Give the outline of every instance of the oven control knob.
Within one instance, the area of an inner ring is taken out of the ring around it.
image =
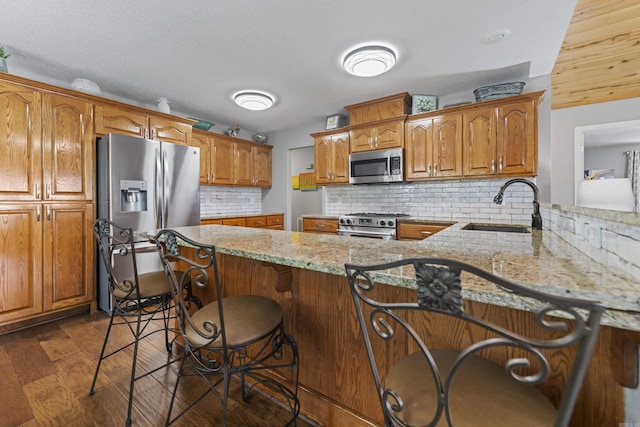
[[[344,219],[340,219],[339,222],[340,224],[344,224],[345,222],[345,220]]]
[[[385,226],[386,224],[387,223],[383,220],[381,221],[380,222],[380,226]]]
[[[349,219],[347,219],[346,222],[348,225],[351,225],[352,221]]]
[[[394,224],[393,220],[389,220],[387,223],[387,225],[391,227],[395,225]]]

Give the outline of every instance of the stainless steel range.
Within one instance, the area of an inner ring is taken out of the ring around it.
[[[339,224],[338,231],[339,235],[344,236],[363,237],[390,240],[395,240],[397,235],[396,227],[398,218],[410,216],[406,214],[388,213],[354,213],[345,215],[339,217]]]

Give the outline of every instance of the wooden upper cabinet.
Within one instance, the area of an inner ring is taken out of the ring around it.
[[[272,163],[272,159],[271,154],[272,146],[266,145],[256,144],[246,141],[236,141],[234,151],[234,184],[241,186],[271,187],[272,183],[271,167]]]
[[[42,309],[42,223],[42,203],[25,203],[23,204],[0,204],[0,260],[0,271],[2,271],[2,280],[0,280],[0,324],[40,313]],[[77,225],[73,224],[71,229],[76,229]]]
[[[254,157],[253,161],[255,181],[255,185],[261,187],[271,187],[272,183],[272,147],[265,145],[254,145],[253,149],[254,151],[253,157]]]
[[[253,186],[254,184],[252,148],[252,144],[239,141],[235,143],[235,153],[234,158],[235,162],[234,167],[235,171],[234,184],[242,186]]]
[[[93,196],[94,179],[93,108],[93,104],[82,100],[60,95],[44,93],[43,98],[43,151],[44,155],[43,194],[43,200],[92,200]]]
[[[149,116],[149,134],[152,139],[183,145],[189,145],[190,143],[192,132],[192,125],[187,123],[182,123],[171,118],[158,117],[154,116]]]
[[[133,136],[146,137],[148,128],[148,119],[147,115],[140,112],[136,112],[119,108],[114,106],[95,104],[95,132],[99,135],[104,135],[112,132],[122,134]]]
[[[120,108],[119,106],[95,104],[95,133],[98,135],[104,135],[111,132],[115,133],[148,138],[155,139],[162,141],[184,145],[190,145],[192,130],[191,120],[186,119],[182,120],[182,118],[152,114],[141,109],[137,110],[133,108]]]
[[[497,107],[497,148],[498,168],[499,174],[518,175],[537,175],[537,152],[538,142],[537,134],[538,126],[535,102],[531,100],[512,104],[508,104]]]
[[[495,108],[487,108],[474,110],[463,114],[463,141],[464,163],[463,172],[464,176],[483,175],[491,175],[496,173],[496,125]]]
[[[41,93],[23,86],[0,81],[0,113],[4,119],[3,125],[0,131],[0,200],[23,201],[41,200],[42,194],[42,152],[41,129]]]
[[[350,139],[350,134],[346,132],[332,134],[316,135],[314,143],[315,168],[316,182],[318,185],[322,185],[338,183],[348,183],[349,179],[349,166],[348,162]]]
[[[433,163],[434,161],[433,174],[434,177],[453,177],[462,175],[462,144],[463,140],[462,133],[462,116],[458,114],[451,114],[437,117],[433,119],[434,124],[433,133]]]
[[[380,122],[366,126],[360,126],[356,128],[352,128],[350,132],[350,153],[402,147],[404,146],[404,118],[401,120],[396,120]]]
[[[93,297],[94,239],[92,228],[94,212],[94,205],[90,203],[44,203],[43,207],[42,218],[44,228],[43,239],[43,272],[44,310],[60,309],[73,306],[92,301]]]
[[[406,179],[411,180],[461,176],[462,172],[462,117],[458,114],[449,114],[447,115],[409,120],[406,125],[407,135],[405,152],[406,156]]]
[[[211,178],[210,183],[220,185],[229,185],[233,184],[234,178],[234,142],[225,139],[213,136],[212,140]]]
[[[463,114],[463,137],[464,141],[463,150],[464,162],[463,175],[468,176],[521,176],[526,175],[533,176],[537,175],[537,161],[538,131],[537,110],[538,98],[509,102],[505,102],[493,107],[489,107],[472,110]]]

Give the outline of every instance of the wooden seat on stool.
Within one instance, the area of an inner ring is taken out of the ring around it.
[[[597,337],[603,306],[599,303],[549,295],[512,282],[467,264],[451,260],[428,258],[412,258],[378,265],[345,265],[358,317],[386,426],[520,426],[564,426],[568,425]],[[519,298],[526,307],[533,307],[539,328],[535,331],[509,331],[505,325],[498,325],[465,311],[462,277],[476,289],[491,286],[493,294],[503,289],[510,300]],[[404,275],[415,273],[416,300],[412,301],[380,301],[375,298],[376,276],[385,272],[402,270]],[[575,356],[573,360],[561,360],[559,368],[568,371],[566,383],[558,385],[562,392],[553,403],[535,386],[554,374],[549,359],[555,350],[570,348]],[[460,333],[460,348],[450,349],[430,348],[430,335]],[[429,320],[442,315],[457,318],[451,331],[429,331]],[[408,352],[392,356],[384,351],[384,343],[390,340],[406,340]]]
[[[297,345],[292,337],[285,333],[283,311],[280,305],[272,299],[257,295],[244,295],[225,297],[219,277],[215,247],[198,243],[173,230],[161,230],[154,238],[161,252],[161,258],[171,286],[185,348],[175,385],[167,417],[166,425],[172,424],[194,405],[208,394],[213,393],[222,405],[221,426],[227,426],[229,389],[232,376],[237,375],[240,381],[243,401],[247,399],[251,390],[256,387],[266,390],[288,406],[291,412],[291,418],[285,425],[295,425],[300,408],[297,392],[298,384],[298,352]],[[179,414],[172,416],[172,410],[181,379],[188,376],[201,377],[208,385],[207,390],[188,404]],[[189,277],[197,288],[205,290],[212,301],[193,313],[185,303],[183,289]],[[174,266],[184,271],[184,276],[175,273]]]
[[[132,229],[123,227],[103,218],[98,218],[94,224],[94,232],[103,263],[108,277],[109,293],[111,297],[111,313],[109,323],[89,394],[93,396],[98,375],[103,361],[127,348],[133,346],[132,366],[131,367],[126,425],[130,425],[135,382],[179,359],[171,359],[172,343],[176,336],[171,331],[170,319],[176,319],[171,314],[173,303],[170,285],[164,270],[138,274],[133,233]],[[140,340],[157,333],[163,333],[167,352],[167,362],[153,369],[148,369],[141,375],[136,376],[138,348]],[[108,346],[112,326],[124,325],[132,332],[132,341],[114,348]],[[113,258],[119,256],[125,258],[128,271],[133,272],[132,277],[120,277],[113,267]]]

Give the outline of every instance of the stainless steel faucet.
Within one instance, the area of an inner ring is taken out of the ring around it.
[[[516,178],[508,181],[502,186],[498,193],[494,198],[494,203],[498,204],[502,204],[505,189],[509,186],[514,183],[522,183],[527,185],[533,189],[534,195],[533,205],[532,222],[532,229],[537,230],[542,230],[542,220],[540,212],[539,201],[539,191],[536,185],[532,182],[528,180],[520,178]]]

